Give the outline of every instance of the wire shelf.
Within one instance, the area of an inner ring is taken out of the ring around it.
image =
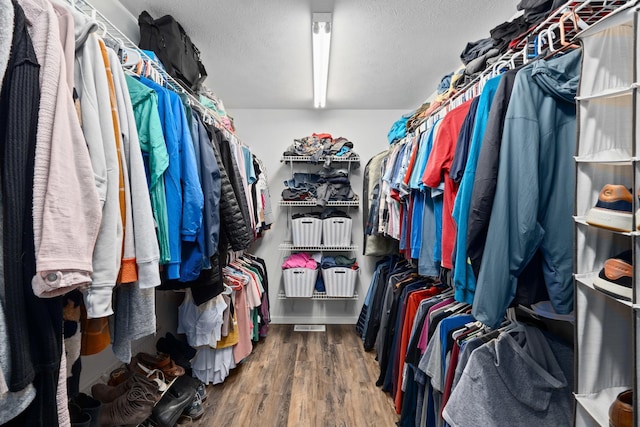
[[[353,163],[360,162],[360,158],[359,155],[352,155],[348,157],[336,156],[330,156],[331,162],[338,162]],[[312,161],[312,156],[282,156],[280,160],[282,162],[306,162],[308,163]],[[322,163],[327,159],[324,155],[318,159],[318,163]]]
[[[280,291],[278,295],[278,299],[282,300],[291,299],[295,299],[318,300],[329,300],[352,301],[356,301],[360,298],[356,291],[353,296],[347,297],[341,297],[327,296],[325,292],[314,291],[312,297],[287,297],[284,291]]]
[[[279,245],[279,250],[288,252],[293,251],[354,251],[358,249],[358,245],[350,244],[352,245],[336,246],[327,246],[323,245],[309,246],[296,246],[290,242],[286,242]]]
[[[279,203],[280,206],[291,207],[303,207],[307,206],[311,207],[320,206],[316,199],[311,199],[309,200],[297,201],[293,201],[281,200]],[[352,201],[328,201],[325,206],[330,207],[359,207],[359,200],[354,200]]]
[[[591,26],[605,17],[617,9],[630,3],[628,0],[613,0],[605,1],[582,0],[580,1],[571,1],[562,6],[536,27],[512,47],[513,50],[520,50],[525,48],[534,41],[532,40],[537,37],[540,32],[551,27],[555,24],[559,24],[564,14],[568,12],[572,12],[576,14],[577,19],[579,19],[586,25]],[[571,26],[565,34],[565,40],[572,40],[578,33],[580,29]]]
[[[511,63],[511,68],[527,63],[538,55],[529,51],[534,51],[539,37],[544,32],[550,33],[558,29],[561,20],[567,20],[562,16],[569,12],[573,12],[582,25],[588,28],[613,12],[623,7],[635,3],[630,0],[606,0],[602,1],[586,0],[579,1],[570,1],[551,13],[549,17],[532,29],[523,34],[520,39],[511,45],[508,51],[499,57],[496,61],[464,86],[456,91],[428,116],[423,118],[419,123],[423,132],[429,118],[438,116],[442,111],[446,111],[477,95],[479,91],[478,87],[483,85],[486,80],[497,73],[497,65]],[[565,33],[565,40],[572,42],[583,28],[575,28],[571,24]],[[555,43],[561,43],[558,39]]]
[[[202,104],[197,97],[183,87],[179,82],[169,75],[162,66],[150,57],[133,42],[96,8],[85,0],[66,0],[70,5],[99,23],[102,27],[103,33],[102,37],[110,40],[128,49],[133,50],[140,54],[141,58],[150,65],[156,72],[162,76],[167,87],[175,92],[186,95],[191,103],[212,117],[215,123],[220,130],[224,132],[226,137],[241,142],[235,133],[223,125],[222,117],[215,111]]]

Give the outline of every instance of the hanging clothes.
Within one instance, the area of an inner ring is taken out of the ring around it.
[[[467,251],[476,279],[479,273],[482,256],[485,244],[487,231],[494,199],[498,173],[500,147],[502,142],[504,123],[516,76],[518,69],[506,71],[501,77],[499,86],[496,90],[486,125],[485,133],[477,162],[476,175],[474,180],[469,211],[467,238]]]
[[[0,92],[0,145],[2,164],[0,211],[3,241],[1,246],[0,263],[3,273],[0,277],[0,365],[2,373],[0,396],[0,423],[4,424],[19,415],[35,400],[36,389],[32,383],[36,374],[37,354],[33,354],[30,345],[30,329],[35,326],[30,317],[35,315],[31,308],[46,307],[49,300],[39,300],[24,291],[29,289],[29,283],[35,272],[35,261],[33,247],[33,220],[29,214],[32,205],[30,179],[33,175],[33,156],[36,144],[37,108],[39,95],[38,76],[39,66],[29,34],[23,9],[10,1],[2,1],[0,5],[1,19],[5,25],[0,30],[3,43],[1,60],[2,88]],[[52,320],[46,315],[42,321],[44,328],[37,337],[46,338],[55,344],[54,325],[47,325]],[[50,399],[56,397],[48,395],[42,400],[50,405],[54,404]],[[49,406],[46,410],[49,415],[54,408]],[[55,358],[56,348],[49,348]],[[51,357],[44,353],[40,358]],[[18,102],[18,97],[25,102]]]
[[[454,287],[456,291],[456,300],[472,304],[476,281],[467,258],[467,234],[470,198],[472,198],[477,161],[483,140],[488,119],[495,94],[502,76],[497,76],[488,81],[485,85],[482,94],[478,99],[478,104],[475,115],[469,152],[467,158],[461,179],[458,195],[456,198],[452,212],[452,216],[457,226],[454,269]]]
[[[513,334],[505,333],[474,351],[469,359],[458,383],[452,393],[443,413],[444,418],[452,425],[461,426],[476,426],[479,418],[491,425],[529,426],[534,419],[537,426],[572,426],[572,399],[568,381],[551,347],[539,329],[525,325],[523,332]],[[496,398],[502,403],[498,406],[492,405]],[[466,398],[473,395],[473,399]],[[523,384],[527,385],[525,391]]]
[[[573,278],[572,221],[573,205],[569,202],[574,186],[573,159],[576,135],[575,108],[575,96],[579,79],[580,49],[548,60],[539,60],[524,68],[517,74],[512,96],[506,117],[495,198],[477,286],[473,314],[479,320],[492,327],[499,323],[515,289],[518,275],[539,248],[543,249],[545,282],[554,308],[560,314],[570,313],[573,305]],[[522,134],[531,135],[532,140],[524,145],[520,142]],[[494,263],[496,259],[510,260],[508,263]],[[537,190],[532,194],[527,189],[533,185]]]
[[[437,135],[421,181],[427,186],[434,188],[438,187],[440,183],[444,181],[442,228],[442,267],[452,269],[452,261],[453,245],[456,233],[455,224],[451,216],[458,188],[458,184],[453,181],[449,174],[455,151],[455,147],[462,125],[471,105],[471,101],[467,101],[447,114],[443,120]]]

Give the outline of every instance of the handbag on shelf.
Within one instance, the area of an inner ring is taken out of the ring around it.
[[[146,10],[139,15],[138,21],[140,32],[139,48],[154,51],[164,66],[168,74],[177,80],[193,92],[197,92],[200,86],[207,76],[206,70],[200,59],[200,50],[193,44],[181,25],[169,14],[157,19],[152,18]]]

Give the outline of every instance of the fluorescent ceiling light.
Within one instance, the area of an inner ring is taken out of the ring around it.
[[[313,59],[314,102],[314,108],[325,108],[326,102],[330,50],[331,36],[331,13],[313,13],[312,18],[312,37]]]

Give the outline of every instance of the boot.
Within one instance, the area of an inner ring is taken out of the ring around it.
[[[90,416],[91,420],[89,427],[99,427],[98,420],[102,407],[101,402],[95,399],[90,396],[83,393],[80,393],[72,398],[71,402],[76,405],[80,408],[82,412]]]
[[[175,337],[172,333],[167,332],[165,336],[166,340],[170,347],[174,348],[183,355],[186,359],[190,360],[194,358],[197,352],[193,347]]]
[[[143,422],[150,416],[155,404],[155,397],[151,394],[146,392],[142,386],[138,383],[134,383],[132,387],[128,390],[126,394],[120,396],[112,402],[105,404],[103,409],[100,414],[99,423],[100,427],[111,427],[123,425],[137,425]]]
[[[156,383],[139,374],[134,374],[124,382],[114,387],[106,384],[94,384],[91,390],[93,397],[103,403],[109,403],[115,400],[120,396],[125,394],[137,383],[141,385],[145,391],[154,395],[158,393],[158,387]]]
[[[189,373],[191,370],[191,364],[189,359],[175,347],[171,344],[168,339],[164,337],[160,337],[156,344],[156,348],[159,352],[169,354],[172,360],[178,365],[184,368],[186,373]]]
[[[92,420],[90,415],[82,410],[79,406],[71,402],[70,401],[69,406],[70,421],[72,427],[89,427]]]

